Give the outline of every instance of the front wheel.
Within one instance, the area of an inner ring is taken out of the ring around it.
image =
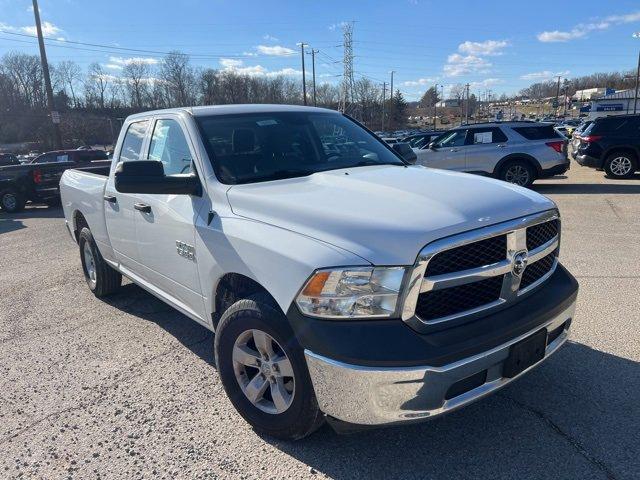
[[[535,171],[527,161],[521,160],[513,160],[508,162],[501,168],[499,176],[500,179],[513,184],[524,187],[530,187],[535,179]]]
[[[607,176],[611,178],[620,179],[630,179],[638,168],[636,159],[630,153],[613,153],[607,157],[604,167]]]
[[[317,429],[323,423],[323,417],[319,409],[306,365],[303,352],[282,312],[270,300],[269,296],[260,294],[236,302],[223,314],[216,330],[214,347],[216,363],[225,391],[238,412],[256,431],[278,438],[289,440],[303,438]]]

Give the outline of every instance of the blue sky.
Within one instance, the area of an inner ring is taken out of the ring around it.
[[[287,74],[299,79],[301,67],[298,43],[303,42],[320,51],[316,64],[318,81],[335,83],[340,81],[342,52],[342,22],[354,21],[354,67],[356,78],[366,76],[377,82],[389,81],[389,71],[395,70],[395,85],[410,99],[417,99],[426,88],[436,83],[446,86],[469,82],[475,94],[490,88],[494,93],[515,92],[533,82],[561,75],[569,78],[598,71],[635,70],[640,43],[631,33],[640,31],[640,2],[623,0],[609,1],[472,1],[440,2],[420,0],[372,1],[325,0],[313,1],[131,0],[39,0],[46,35],[56,39],[48,42],[47,49],[50,61],[73,60],[85,67],[96,60],[115,74],[133,57],[156,65],[164,52],[176,49],[191,54],[193,63],[197,66],[232,69],[255,75]],[[33,14],[30,0],[0,0],[0,31],[30,34],[33,29]],[[37,53],[35,41],[28,37],[0,33],[0,55],[12,50]],[[70,42],[95,43],[109,47],[82,46]],[[124,48],[143,50],[135,53]],[[310,57],[306,68],[310,75]]]

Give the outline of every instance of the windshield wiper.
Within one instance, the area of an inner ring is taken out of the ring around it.
[[[404,164],[399,162],[395,162],[385,161],[382,162],[373,160],[362,160],[355,164],[354,167],[366,166],[381,165],[390,165],[403,166]],[[348,168],[350,167],[345,167]]]

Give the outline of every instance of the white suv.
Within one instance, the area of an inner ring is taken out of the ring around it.
[[[570,165],[566,153],[566,139],[555,131],[552,124],[521,121],[523,122],[495,122],[460,126],[444,133],[433,142],[419,149],[414,149],[418,157],[417,164],[429,167],[461,171],[492,176],[522,186],[530,186],[536,178],[545,178],[566,172]]]

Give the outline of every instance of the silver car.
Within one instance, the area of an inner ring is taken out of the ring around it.
[[[417,164],[429,167],[467,172],[490,176],[522,186],[529,186],[537,179],[562,174],[568,170],[570,165],[566,152],[566,138],[555,131],[552,124],[523,121],[519,122],[494,122],[460,126],[444,133],[433,142],[419,149],[414,149],[417,155]]]

